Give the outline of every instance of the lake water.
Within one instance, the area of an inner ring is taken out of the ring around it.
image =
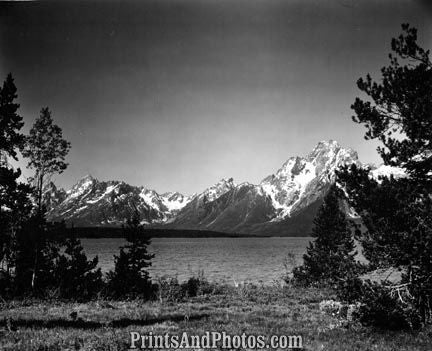
[[[176,276],[181,281],[187,279],[202,270],[206,278],[211,281],[224,282],[231,284],[235,282],[249,282],[270,284],[276,280],[280,280],[286,271],[284,263],[291,269],[294,263],[300,264],[304,253],[311,238],[307,237],[274,237],[270,238],[154,238],[148,250],[156,255],[149,270],[153,278],[165,276]],[[118,254],[120,246],[124,245],[125,241],[119,238],[105,238],[103,239],[81,239],[82,243],[88,256],[98,255],[100,268],[105,272],[113,268],[114,264],[113,255]],[[292,258],[287,260],[287,254],[292,253]]]

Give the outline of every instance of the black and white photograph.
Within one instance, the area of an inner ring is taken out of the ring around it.
[[[94,351],[153,350],[191,350],[432,351],[432,53],[432,0],[40,0],[0,1],[0,350],[41,351],[80,350]]]

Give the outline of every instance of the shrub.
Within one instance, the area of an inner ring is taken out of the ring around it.
[[[183,291],[185,296],[189,297],[193,297],[197,296],[200,286],[200,282],[199,278],[195,277],[191,277],[185,282],[181,284],[181,290]]]
[[[205,295],[213,292],[214,288],[207,280],[204,275],[204,271],[199,271],[197,275],[189,278],[187,281],[181,284],[181,287],[187,297],[194,297],[200,295]]]
[[[157,293],[158,299],[162,302],[166,301],[167,302],[178,302],[184,298],[183,291],[176,277],[165,277],[165,276],[158,279],[157,284]]]
[[[395,286],[372,282],[369,280],[363,281],[358,278],[353,278],[345,281],[342,287],[338,291],[338,295],[342,300],[358,306],[352,317],[365,326],[370,326],[382,329],[397,330],[415,330],[421,328],[421,319],[410,299],[408,298],[403,299],[400,293],[395,293]]]
[[[420,319],[413,308],[411,304],[403,302],[390,294],[388,287],[368,282],[364,285],[368,288],[363,290],[363,295],[361,300],[362,304],[358,312],[358,320],[364,325],[374,326],[383,329],[397,330],[410,329],[418,329],[421,325]]]
[[[181,301],[187,298],[210,294],[216,292],[218,292],[216,286],[212,284],[207,281],[202,272],[199,272],[198,275],[190,277],[189,279],[179,284],[177,277],[162,277],[158,279],[157,286],[157,295],[160,301],[177,302]]]

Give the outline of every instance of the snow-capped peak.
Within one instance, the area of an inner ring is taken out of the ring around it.
[[[345,161],[358,161],[358,156],[357,152],[350,148],[345,148],[341,146],[338,142],[333,140],[327,141],[320,141],[312,151],[312,152],[307,155],[306,160],[310,162],[318,161],[322,163],[323,159],[331,161],[336,161],[336,163],[345,163]]]
[[[146,223],[158,223],[163,222],[170,218],[189,202],[191,198],[178,193],[167,193],[160,195],[154,190],[143,187],[132,186],[122,181],[99,181],[90,175],[86,175],[75,184],[71,189],[64,193],[60,200],[55,199],[55,206],[50,206],[49,217],[54,220],[63,219],[78,225],[119,225],[130,215],[130,211],[135,208],[139,210],[143,221]],[[55,186],[51,186],[47,193],[56,193]]]
[[[320,141],[313,150],[305,157],[290,157],[276,173],[264,179],[260,184],[263,193],[270,197],[274,208],[279,212],[276,221],[291,215],[295,211],[315,201],[323,192],[322,190],[329,186],[334,180],[335,174],[335,170],[342,165],[356,163],[358,163],[358,157],[356,152],[351,149],[344,148],[336,141],[331,140],[329,141]]]
[[[219,181],[219,182],[205,190],[200,196],[205,198],[209,202],[213,201],[237,186],[233,179],[234,178],[224,178]]]
[[[67,191],[67,195],[71,197],[77,197],[81,195],[85,192],[90,188],[91,188],[93,184],[97,182],[97,180],[90,175],[86,175],[86,176],[80,179],[71,189]]]

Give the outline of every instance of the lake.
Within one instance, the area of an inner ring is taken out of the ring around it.
[[[311,238],[307,237],[272,237],[268,238],[154,238],[148,250],[156,255],[149,270],[152,278],[167,276],[176,276],[181,281],[187,279],[202,270],[206,278],[211,281],[224,282],[231,284],[235,282],[248,282],[270,284],[276,280],[280,280],[286,271],[284,262],[290,270],[295,262],[299,265],[302,261],[302,256]],[[89,258],[98,255],[100,268],[105,272],[113,268],[114,264],[113,255],[118,254],[120,246],[124,245],[124,239],[118,238],[103,238],[99,239],[80,239]],[[286,259],[290,252],[294,259]]]

